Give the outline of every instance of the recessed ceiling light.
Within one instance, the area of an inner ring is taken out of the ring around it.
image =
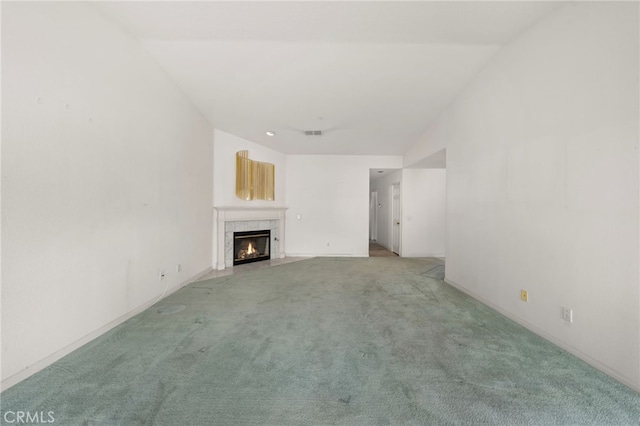
[[[276,133],[273,131],[266,131],[266,135],[269,136],[275,136]]]

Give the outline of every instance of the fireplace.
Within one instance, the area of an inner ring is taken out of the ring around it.
[[[216,244],[215,250],[216,254],[214,269],[223,270],[228,267],[232,267],[234,263],[234,233],[239,232],[259,230],[270,230],[272,238],[269,242],[269,249],[270,259],[280,259],[285,258],[285,214],[286,208],[282,207],[214,207],[214,240]]]
[[[267,230],[247,231],[236,232],[232,233],[234,238],[233,265],[237,265],[271,259],[270,252],[270,248],[271,232],[268,228]]]

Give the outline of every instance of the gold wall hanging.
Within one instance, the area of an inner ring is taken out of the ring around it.
[[[255,161],[248,158],[248,151],[244,150],[236,152],[236,196],[241,199],[246,200],[274,200],[274,182],[275,166],[270,163]]]

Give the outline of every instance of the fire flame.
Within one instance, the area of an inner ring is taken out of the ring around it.
[[[248,255],[256,253],[257,250],[253,247],[252,243],[250,242],[247,249],[247,255]]]

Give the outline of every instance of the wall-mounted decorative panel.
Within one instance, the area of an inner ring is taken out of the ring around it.
[[[255,161],[248,158],[248,151],[244,150],[236,152],[236,196],[241,199],[246,200],[274,200],[275,174],[275,166],[270,163]]]

